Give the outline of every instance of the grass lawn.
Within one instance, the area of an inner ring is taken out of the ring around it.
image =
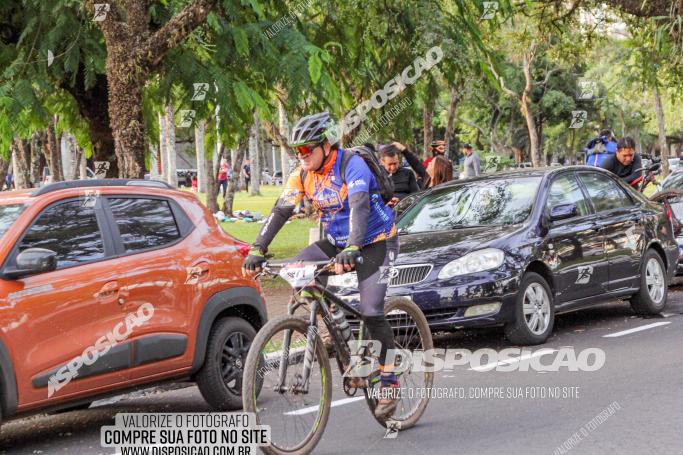
[[[309,229],[318,226],[314,221],[298,219],[291,221],[284,226],[269,248],[269,252],[275,255],[279,259],[295,256],[308,245]],[[252,212],[260,212],[264,217],[268,215],[282,191],[282,186],[262,185],[260,196],[252,196],[243,191],[235,193],[234,210],[248,210]],[[256,223],[232,222],[224,222],[220,224],[225,231],[237,238],[246,242],[252,243],[263,225]],[[206,196],[203,192],[196,194],[203,204],[206,200]],[[219,208],[222,204],[222,196],[219,196]]]

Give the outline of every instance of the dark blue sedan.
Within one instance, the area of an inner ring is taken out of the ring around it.
[[[587,307],[609,299],[628,298],[634,311],[644,315],[659,314],[666,306],[668,284],[677,266],[678,250],[670,220],[662,206],[649,201],[609,172],[594,167],[574,166],[559,168],[523,170],[446,183],[412,197],[397,220],[401,249],[394,269],[390,271],[389,296],[408,296],[422,308],[433,330],[446,330],[464,327],[502,325],[509,340],[516,344],[542,344],[552,332],[555,314]],[[355,272],[329,278],[330,289],[352,304],[358,301]]]

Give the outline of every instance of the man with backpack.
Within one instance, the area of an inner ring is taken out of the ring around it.
[[[393,212],[386,204],[393,196],[391,181],[372,151],[363,147],[345,150],[330,142],[326,134],[334,124],[328,112],[302,117],[293,128],[289,144],[296,153],[301,167],[291,173],[281,196],[272,210],[243,264],[243,274],[249,275],[260,270],[270,243],[305,196],[320,214],[326,238],[308,246],[296,258],[305,261],[325,260],[335,257],[335,273],[340,274],[355,269],[358,277],[361,314],[372,338],[381,342],[380,359],[382,389],[393,389],[400,386],[392,364],[385,363],[387,350],[394,348],[393,331],[383,312],[389,273],[398,252],[398,242]],[[375,411],[378,418],[385,418],[393,413],[397,403],[396,394],[386,390]]]

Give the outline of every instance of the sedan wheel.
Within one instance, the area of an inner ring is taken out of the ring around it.
[[[665,290],[665,283],[664,274],[661,266],[655,258],[652,258],[648,260],[646,268],[646,284],[649,296],[656,303],[660,303],[664,296]]]
[[[526,272],[522,278],[516,300],[514,320],[506,324],[504,328],[506,336],[511,343],[522,345],[531,345],[544,343],[551,333],[554,323],[554,308],[551,290],[546,280],[539,274],[532,272]]]
[[[655,315],[661,313],[665,307],[667,302],[668,288],[668,279],[662,258],[654,249],[648,249],[643,256],[641,271],[640,288],[638,292],[630,298],[630,303],[632,308],[637,314],[644,315]]]
[[[530,331],[536,335],[541,335],[546,331],[549,324],[550,316],[550,299],[544,288],[538,283],[532,283],[527,288],[524,295],[523,306],[523,310],[526,324]]]

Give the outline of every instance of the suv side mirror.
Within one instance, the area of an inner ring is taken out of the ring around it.
[[[556,206],[551,209],[549,219],[551,222],[565,219],[570,218],[578,214],[578,209],[575,203],[569,203],[567,204],[561,204]]]
[[[52,271],[57,268],[57,253],[51,250],[42,248],[29,248],[18,254],[16,260],[16,268],[11,269],[4,271],[4,276],[11,279],[14,279],[29,275]]]

